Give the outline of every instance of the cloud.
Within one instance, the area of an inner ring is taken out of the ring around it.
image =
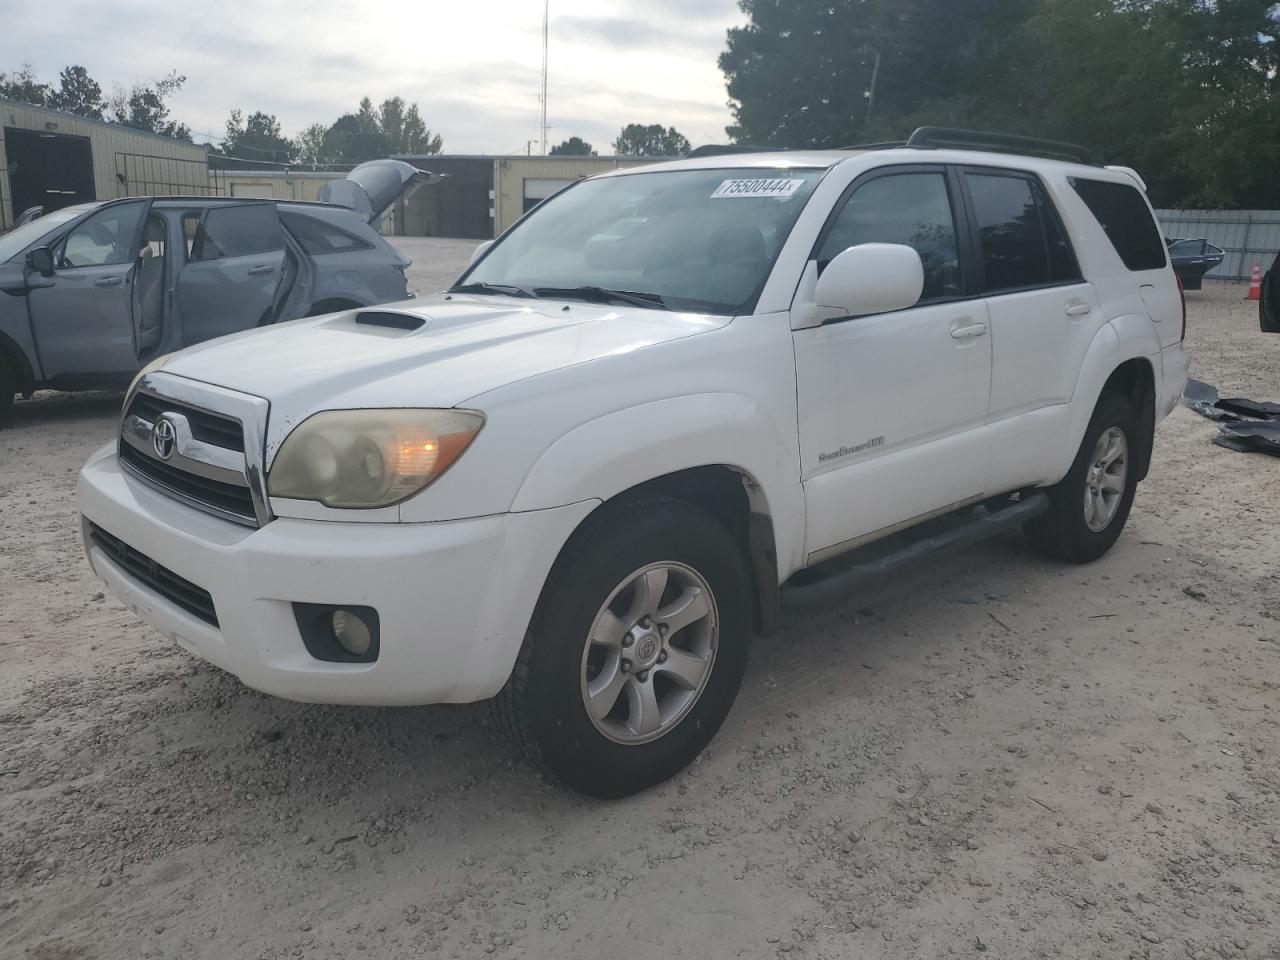
[[[53,80],[63,65],[81,63],[103,87],[155,79],[174,68],[189,79],[172,103],[174,117],[207,136],[220,137],[230,109],[275,113],[290,135],[315,122],[331,122],[367,95],[377,102],[396,94],[418,104],[427,125],[443,134],[448,152],[514,152],[539,135],[542,6],[517,0],[475,0],[453,6],[400,2],[353,7],[345,0],[226,0],[216,5],[200,0],[157,5],[148,0],[62,0],[55,15],[29,19],[20,31],[0,31],[0,70],[30,60],[43,80]],[[552,143],[579,134],[604,151],[625,122],[673,124],[696,143],[723,141],[728,115],[723,77],[715,64],[729,27],[743,20],[734,0],[649,0],[642,8],[629,0],[553,0],[548,110]]]

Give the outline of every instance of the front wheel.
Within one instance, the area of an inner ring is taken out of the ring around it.
[[[725,527],[696,506],[675,499],[657,498],[601,510],[572,538],[548,579],[511,678],[495,703],[497,719],[513,741],[531,757],[575,789],[597,797],[623,797],[666,779],[690,763],[712,738],[729,711],[744,675],[750,638],[751,583],[741,549]]]
[[[1101,396],[1074,462],[1064,479],[1048,491],[1050,508],[1024,526],[1028,540],[1037,550],[1053,558],[1078,563],[1090,562],[1103,556],[1117,540],[1127,520],[1136,491],[1137,479],[1136,455],[1140,442],[1140,419],[1131,402],[1123,394],[1107,391]]]

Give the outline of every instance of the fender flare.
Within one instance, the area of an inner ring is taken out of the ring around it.
[[[1060,473],[1064,476],[1075,457],[1107,381],[1122,364],[1132,360],[1142,360],[1150,365],[1154,384],[1158,384],[1160,378],[1159,361],[1160,345],[1150,318],[1133,315],[1125,315],[1112,320],[1098,330],[1086,353],[1073,393],[1069,426],[1068,458]]]
[[[550,444],[528,472],[509,508],[514,512],[542,509],[592,499],[604,502],[640,484],[689,469],[720,465],[745,475],[758,490],[752,510],[772,517],[779,567],[790,569],[803,550],[804,507],[797,455],[788,461],[786,451],[795,449],[795,441],[756,400],[738,393],[686,394],[612,412],[579,425]]]

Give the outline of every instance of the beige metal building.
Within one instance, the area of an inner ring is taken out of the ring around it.
[[[578,179],[621,167],[630,167],[655,162],[656,158],[567,156],[417,155],[401,157],[419,168],[447,175],[442,182],[419,190],[395,210],[394,229],[397,234],[485,239],[499,235],[534,205]]]
[[[0,230],[13,224],[14,218],[28,207],[40,205],[49,210],[79,202],[135,195],[171,194],[206,195],[217,193],[207,165],[208,148],[58,111],[0,98]]]

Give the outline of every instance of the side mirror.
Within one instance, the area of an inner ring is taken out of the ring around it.
[[[819,306],[843,310],[850,316],[863,316],[890,312],[907,308],[917,303],[923,291],[924,269],[919,253],[909,246],[896,244],[866,243],[845,249],[827,264],[816,284],[815,299]]]
[[[468,266],[474,263],[481,258],[484,254],[493,244],[494,240],[487,240],[477,246],[469,259]]]
[[[44,277],[53,277],[55,272],[52,253],[50,248],[46,246],[31,250],[27,255],[26,261],[29,268],[37,272]]]

